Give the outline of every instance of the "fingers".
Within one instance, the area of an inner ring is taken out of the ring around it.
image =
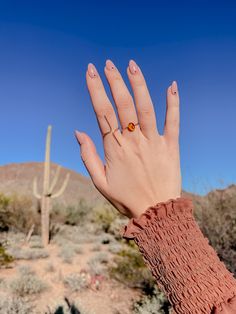
[[[180,113],[179,112],[179,96],[178,89],[176,81],[173,81],[172,85],[168,87],[167,92],[167,105],[165,122],[164,131],[164,136],[170,141],[178,142],[179,132]]]
[[[92,140],[86,133],[75,131],[75,135],[77,140],[80,145],[81,158],[94,184],[98,189],[98,190],[105,191],[106,189],[107,184],[105,172],[105,168],[103,163],[96,151],[96,148]]]
[[[132,60],[130,60],[129,65],[127,69],[127,73],[134,95],[135,102],[137,110],[138,118],[140,126],[142,132],[145,137],[150,138],[158,133],[154,108],[144,77],[140,69],[136,63]]]
[[[122,134],[126,137],[131,137],[133,140],[137,136],[140,134],[136,131],[134,132],[130,132],[127,129],[128,123],[133,122],[134,124],[139,123],[132,97],[118,70],[114,64],[111,60],[107,60],[106,65],[104,69],[106,77],[108,81],[111,91],[117,110],[121,126],[123,130]]]
[[[86,79],[89,92],[93,106],[102,135],[104,135],[112,129],[118,128],[118,123],[115,112],[111,103],[106,93],[102,82],[97,70],[93,64],[89,63],[87,72],[86,73]],[[104,147],[110,143],[115,140],[111,133],[104,137]],[[119,137],[119,141],[121,141],[121,133],[118,129],[116,132],[116,136]]]

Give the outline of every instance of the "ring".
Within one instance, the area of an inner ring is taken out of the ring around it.
[[[104,134],[103,133],[103,138],[107,135],[112,132],[112,134],[115,139],[120,146],[122,146],[116,137],[114,133],[116,133],[114,132],[120,129],[118,128],[117,128],[112,131],[112,130],[111,126],[106,116],[104,114],[104,117],[106,120],[110,128],[110,131],[109,131]]]
[[[122,130],[127,129],[131,132],[133,132],[135,130],[135,126],[138,125],[139,125],[139,123],[133,124],[135,123],[131,122],[127,124],[129,125],[127,127],[122,129]]]
[[[106,116],[104,114],[104,117],[106,120],[110,128],[110,131],[109,131],[104,134],[103,133],[103,138],[107,135],[112,132],[113,135],[116,140],[120,146],[121,146],[121,145],[116,137],[114,133],[116,133],[114,132],[120,129],[118,128],[117,128],[112,131],[111,125],[110,124]],[[122,131],[125,129],[127,129],[131,132],[133,132],[135,130],[135,126],[140,124],[138,123],[134,124],[133,122],[129,122],[127,127],[123,128]]]

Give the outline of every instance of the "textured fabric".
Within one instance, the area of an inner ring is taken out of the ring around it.
[[[162,202],[150,207],[142,214],[137,218],[131,218],[128,223],[120,231],[123,238],[128,239],[133,239],[138,246],[146,264],[155,278],[158,286],[166,295],[174,310],[174,313],[183,314],[197,314],[204,313],[208,314],[212,313],[217,314],[236,314],[236,280],[233,275],[220,260],[215,250],[209,244],[208,240],[201,231],[193,215],[193,204],[191,199],[181,197],[176,199],[171,199],[166,202]]]

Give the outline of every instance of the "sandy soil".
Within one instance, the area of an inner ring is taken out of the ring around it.
[[[87,262],[90,258],[98,253],[98,251],[92,251],[91,248],[95,243],[83,243],[79,245],[83,248],[83,253],[75,255],[71,264],[63,262],[62,261],[61,257],[57,257],[60,249],[57,245],[50,244],[46,250],[50,253],[50,257],[44,259],[32,260],[20,260],[15,262],[16,267],[9,269],[0,269],[0,277],[9,280],[13,279],[17,274],[17,267],[21,265],[29,265],[35,272],[39,278],[48,283],[49,289],[34,297],[33,301],[40,313],[44,313],[58,300],[62,300],[66,296],[70,301],[79,300],[83,307],[91,311],[95,314],[105,313],[106,314],[112,314],[117,313],[128,314],[133,312],[130,309],[133,302],[141,297],[141,293],[139,290],[131,289],[116,281],[105,277],[99,281],[98,290],[95,284],[79,292],[73,293],[63,285],[63,278],[64,278],[71,273],[77,273],[84,270],[88,270]],[[102,243],[100,252],[105,251],[112,259],[112,254],[107,249],[107,245],[102,245]],[[48,271],[48,265],[54,265],[54,271]]]

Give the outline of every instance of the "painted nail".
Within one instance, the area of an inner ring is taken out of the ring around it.
[[[81,145],[83,140],[83,136],[82,133],[77,130],[75,130],[76,137],[79,142],[80,146]]]
[[[93,78],[98,77],[98,73],[95,67],[92,63],[89,63],[88,66],[88,73],[91,78]]]
[[[171,87],[171,91],[173,95],[176,95],[178,91],[177,82],[175,81],[173,81]]]
[[[114,64],[111,60],[107,59],[109,60],[106,60],[106,68],[109,70],[114,70],[116,68]]]
[[[139,68],[137,64],[136,64],[134,60],[130,60],[129,63],[129,68],[131,73],[133,74],[137,74],[139,70]]]

